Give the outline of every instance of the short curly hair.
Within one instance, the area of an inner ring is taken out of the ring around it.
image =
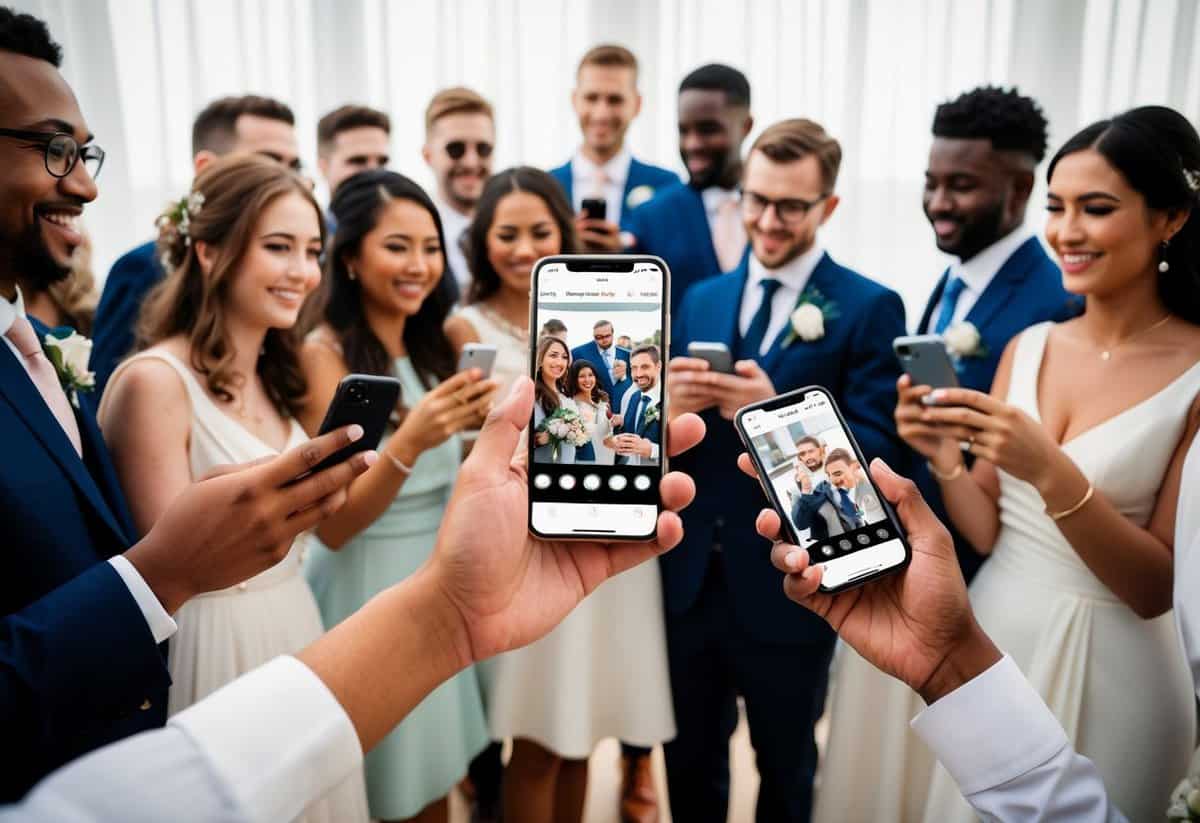
[[[51,36],[45,22],[29,14],[19,13],[8,7],[0,6],[0,50],[7,51],[47,61],[57,68],[62,66],[62,48]]]
[[[1047,121],[1041,109],[1035,101],[1022,95],[1014,88],[1006,90],[996,86],[983,86],[964,93],[957,98],[938,106],[934,118],[932,132],[935,137],[967,139],[988,138],[995,150],[1017,151],[1028,155],[1039,164],[1045,155],[1047,146]]]

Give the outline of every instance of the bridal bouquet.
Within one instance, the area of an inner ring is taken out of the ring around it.
[[[576,410],[560,406],[541,423],[537,430],[547,433],[552,449],[552,456],[554,460],[558,459],[560,448],[563,444],[579,447],[587,444],[591,438],[590,426],[586,425]]]
[[[1167,813],[1167,819],[1173,823],[1177,821],[1200,821],[1200,749],[1193,758],[1189,776],[1180,782],[1172,793]]]

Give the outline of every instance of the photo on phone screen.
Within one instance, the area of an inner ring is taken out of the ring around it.
[[[658,258],[608,255],[602,257],[582,256],[549,257],[535,266],[532,328],[559,330],[539,337],[532,345],[531,374],[535,383],[535,403],[529,431],[531,527],[540,536],[607,535],[614,538],[644,539],[653,535],[659,508],[658,486],[663,472],[665,417],[667,271]]]
[[[827,391],[812,386],[742,409],[736,423],[756,466],[765,490],[784,520],[789,539],[809,552],[811,562],[826,564],[821,588],[832,590],[857,583],[902,566],[910,554],[896,519],[869,475],[868,466]]]

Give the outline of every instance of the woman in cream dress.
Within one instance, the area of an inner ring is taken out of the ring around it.
[[[567,379],[567,394],[573,398],[581,417],[591,433],[591,442],[577,450],[575,463],[592,463],[600,465],[615,465],[615,452],[604,445],[604,441],[614,433],[609,414],[608,396],[599,388],[594,364],[586,360],[576,360],[570,367]]]

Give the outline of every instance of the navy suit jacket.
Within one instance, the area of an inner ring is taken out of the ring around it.
[[[722,273],[713,243],[708,219],[700,192],[683,183],[676,183],[663,189],[650,201],[638,207],[629,217],[627,230],[635,236],[636,242],[630,251],[660,256],[670,268],[671,313],[675,317],[689,288],[694,284]],[[747,257],[744,253],[741,264],[746,264]]]
[[[810,494],[798,494],[791,508],[792,519],[797,529],[802,530],[809,529],[812,539],[826,539],[831,536],[829,527],[832,522],[820,513],[823,508],[838,521],[839,530],[835,535],[860,528],[865,524],[861,515],[856,512],[850,514],[842,508],[839,496],[830,482],[826,480],[817,485]]]
[[[88,403],[76,412],[84,453],[81,460],[12,350],[0,342],[0,440],[4,445],[4,459],[0,461],[0,648],[0,724],[7,767],[0,770],[0,803],[16,801],[46,773],[90,750],[165,722],[169,678],[163,655],[131,593],[106,559],[127,549],[136,535],[111,462]],[[47,329],[31,318],[40,337]]]
[[[682,512],[685,532],[681,545],[660,559],[668,616],[688,611],[699,594],[709,562],[723,562],[735,617],[748,633],[762,643],[792,645],[833,640],[827,623],[789,601],[782,591],[782,575],[770,563],[770,543],[755,533],[755,516],[767,503],[759,484],[736,470],[736,458],[744,449],[732,423],[710,408],[701,414],[708,426],[705,440],[673,461],[674,467],[692,474],[698,490],[694,503]],[[881,457],[899,472],[907,471],[908,451],[896,433],[893,418],[900,367],[892,351],[892,340],[905,330],[904,307],[898,294],[837,263],[826,253],[815,268],[808,283],[836,305],[840,316],[827,322],[825,337],[811,342],[796,340],[784,347],[786,328],[775,338],[766,354],[754,358],[770,377],[778,394],[815,383],[830,391],[867,458]],[[685,297],[676,320],[672,342],[674,354],[684,353],[690,341],[719,341],[738,351],[738,311],[749,272],[745,261],[736,271],[696,283]]]
[[[631,194],[636,188],[649,187],[654,194],[659,190],[679,182],[678,176],[671,170],[642,162],[632,157],[622,197],[620,228],[629,231],[629,219],[631,213],[638,204],[631,206],[629,200]],[[549,174],[557,180],[565,193],[568,204],[574,207],[573,190],[573,176],[572,161],[568,162],[549,171]]]
[[[1010,340],[1027,327],[1045,321],[1063,322],[1082,313],[1083,301],[1063,289],[1061,272],[1036,238],[1031,237],[1012,253],[964,318],[978,329],[987,354],[982,357],[966,357],[959,361],[958,374],[960,385],[983,392],[990,392],[999,361]],[[947,514],[938,483],[930,474],[924,461],[918,461],[913,476],[932,509],[951,531],[965,579],[970,582],[984,560],[954,528]],[[939,280],[923,313],[918,329],[920,333],[932,332],[933,318],[941,299],[949,273],[948,269]]]
[[[132,351],[135,341],[135,330],[141,308],[147,295],[164,277],[164,273],[155,255],[155,243],[151,241],[135,248],[118,259],[108,274],[96,312],[93,333],[93,348],[89,365],[96,377],[95,400],[101,396],[109,379],[119,363]]]
[[[606,367],[598,345],[593,340],[572,350],[571,355],[572,362],[582,359],[591,363],[595,368],[600,387],[609,397],[610,406],[614,412],[619,411],[622,397],[624,393],[632,384],[630,365],[631,352],[627,349],[614,346],[616,350],[615,358],[624,361],[626,365],[626,378],[618,384],[614,385]]]

